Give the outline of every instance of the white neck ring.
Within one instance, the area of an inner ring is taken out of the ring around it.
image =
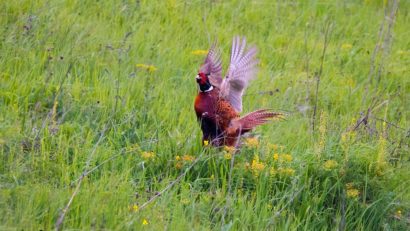
[[[200,91],[203,92],[209,92],[213,90],[213,86],[211,85],[212,86],[208,89],[204,91]]]

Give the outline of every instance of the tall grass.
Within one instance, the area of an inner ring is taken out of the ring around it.
[[[1,1],[0,71],[0,229],[50,230],[54,228],[64,213],[60,228],[68,229],[193,230],[225,229],[276,230],[407,230],[410,224],[409,155],[409,89],[410,42],[408,30],[410,3],[401,0],[395,12],[396,1],[229,1],[22,1]],[[193,111],[193,100],[197,91],[194,76],[204,58],[197,50],[207,50],[215,38],[220,43],[226,68],[231,41],[233,35],[243,35],[259,48],[260,70],[244,97],[244,111],[268,108],[289,112],[287,119],[257,128],[242,150],[234,156],[229,149],[202,148],[200,144],[201,133]],[[327,26],[330,31],[325,54],[323,50]],[[314,107],[318,114],[313,117]]]

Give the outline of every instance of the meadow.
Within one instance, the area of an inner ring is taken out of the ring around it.
[[[18,0],[0,2],[0,182],[0,230],[334,230],[410,230],[410,1],[387,0],[221,1],[143,1]],[[192,106],[197,90],[195,76],[212,42],[216,39],[222,51],[225,71],[228,65],[231,42],[234,35],[242,35],[259,48],[259,73],[244,95],[244,113],[266,107],[285,113],[287,118],[256,128],[244,141],[243,148],[236,154],[229,148],[202,147],[200,129]]]

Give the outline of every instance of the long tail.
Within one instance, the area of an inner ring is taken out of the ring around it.
[[[269,109],[262,109],[250,113],[234,121],[233,122],[236,127],[241,130],[240,133],[242,134],[247,132],[251,130],[255,127],[259,125],[261,125],[267,122],[280,119],[284,119],[285,115],[282,113],[278,112],[274,112]]]

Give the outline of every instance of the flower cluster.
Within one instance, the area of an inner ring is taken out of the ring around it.
[[[290,162],[294,159],[293,158],[290,154],[283,154],[279,157],[281,157],[280,160],[286,162]]]
[[[134,212],[136,212],[140,209],[139,208],[137,204],[135,204],[131,206],[131,210]]]
[[[151,73],[155,72],[157,69],[154,65],[140,64],[136,64],[136,67],[140,69],[145,70]]]
[[[148,220],[144,218],[142,221],[142,225],[144,225],[144,226],[149,224]]]
[[[292,155],[287,153],[279,153],[279,148],[281,152],[282,152],[284,148],[283,146],[274,144],[268,144],[268,152],[273,152],[272,156],[268,156],[264,161],[260,159],[262,158],[259,154],[254,154],[252,161],[249,163],[245,163],[245,168],[252,173],[253,176],[258,177],[265,169],[270,176],[274,176],[278,175],[282,177],[289,177],[294,175],[296,171],[291,167],[293,159]],[[250,138],[246,140],[247,147],[258,147],[255,145],[259,145],[259,141],[255,138]]]
[[[284,152],[284,154],[274,153],[272,156],[273,160],[276,161],[287,163],[285,162],[291,162],[293,161],[293,157],[289,154],[285,154]]]
[[[228,152],[227,151],[224,155],[224,159],[229,160],[233,159],[232,158],[232,154]]]
[[[401,219],[403,215],[402,216],[402,211],[399,209],[395,212],[394,216],[395,218],[400,219]]]
[[[249,138],[245,139],[245,146],[251,148],[257,148],[259,146],[259,142],[257,138],[253,137],[251,138]]]
[[[291,167],[291,164],[293,160],[293,156],[290,154],[286,153],[279,153],[279,148],[281,152],[283,152],[284,147],[280,145],[273,144],[269,144],[268,147],[273,153],[271,158],[272,166],[270,169],[270,174],[271,176],[275,176],[277,174],[281,176],[287,177],[292,176],[295,174],[295,170]]]
[[[153,152],[147,152],[145,151],[141,153],[141,157],[145,160],[147,161],[151,160],[155,158],[155,153]]]
[[[355,188],[353,183],[347,183],[346,186],[346,194],[348,198],[356,199],[360,194],[360,191],[359,190]]]
[[[224,146],[224,159],[228,160],[232,159],[233,154],[237,151],[236,150],[235,147],[231,146]]]
[[[190,53],[194,55],[200,55],[198,56],[203,55],[207,55],[208,54],[208,50],[194,50]]]
[[[185,155],[181,156],[177,155],[176,157],[175,155],[175,162],[176,160],[175,167],[178,169],[180,169],[187,164],[192,163],[195,159],[195,157],[190,155]]]
[[[328,160],[323,164],[323,168],[328,171],[333,169],[337,168],[338,164],[335,160]]]
[[[259,156],[257,155],[255,155],[250,166],[250,168],[254,176],[259,176],[260,172],[262,172],[265,168],[265,164],[259,160]]]
[[[274,153],[273,155],[273,159],[274,161],[278,161],[279,159],[279,154],[278,153]]]

